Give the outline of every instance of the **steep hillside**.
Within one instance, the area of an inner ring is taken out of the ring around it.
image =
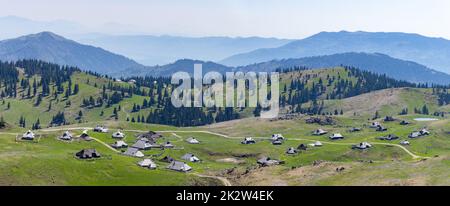
[[[41,33],[35,34],[19,37],[19,38],[0,41],[0,60],[7,61],[15,61],[23,59],[37,59],[64,65],[76,66],[84,70],[88,70],[103,73],[107,73],[124,70],[128,68],[142,68],[143,66],[123,56],[112,53],[100,48],[84,45],[49,32],[43,32]]]
[[[345,111],[345,114],[350,116],[354,115],[373,116],[378,111],[381,116],[396,114],[398,114],[404,109],[408,109],[410,114],[415,114],[414,109],[421,110],[425,104],[431,111],[442,112],[450,112],[450,110],[443,107],[439,107],[437,96],[433,95],[431,89],[415,88],[396,88],[394,89],[386,89],[360,95],[353,97],[340,100],[331,100],[325,101],[325,107],[331,110],[336,107],[341,108]]]
[[[417,62],[426,66],[443,72],[450,73],[450,41],[442,38],[431,38],[415,34],[399,33],[381,33],[359,32],[349,32],[344,31],[340,32],[323,32],[301,40],[294,41],[278,48],[268,49],[259,49],[248,53],[238,54],[219,62],[226,65],[239,66],[269,61],[275,59],[298,58],[312,56],[328,55],[340,53],[355,52],[380,53],[386,54],[393,57]]]

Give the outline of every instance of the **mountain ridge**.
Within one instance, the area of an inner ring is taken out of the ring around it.
[[[219,62],[226,65],[235,66],[239,66],[275,60],[291,58],[299,58],[311,56],[330,55],[340,53],[354,52],[377,53],[382,53],[395,58],[412,61],[443,72],[450,73],[450,40],[442,38],[428,37],[417,34],[404,33],[398,32],[362,32],[364,31],[354,32],[343,31],[339,32],[322,32],[300,40],[294,41],[278,48],[266,49],[259,49],[251,52],[238,54],[229,57]]]
[[[15,61],[23,59],[37,59],[64,65],[76,66],[82,69],[103,73],[108,73],[112,70],[120,70],[130,68],[143,68],[144,66],[124,56],[112,53],[101,48],[88,45],[81,44],[48,31],[19,37],[14,39],[9,39],[0,41],[0,60],[7,61]]]
[[[273,48],[281,46],[292,41],[288,39],[267,38],[259,37],[227,37],[221,36],[199,37],[189,37],[165,35],[155,36],[157,35],[98,35],[94,36],[81,37],[77,38],[80,42],[104,48],[110,51],[128,56],[140,63],[146,65],[159,65],[168,64],[180,59],[197,59],[207,61],[218,61],[231,55],[239,53],[246,52],[261,48]]]
[[[194,64],[202,64],[204,73],[215,71],[222,73],[234,71],[252,72],[270,72],[279,69],[298,67],[305,67],[313,69],[328,68],[343,66],[349,66],[379,74],[385,74],[390,77],[395,79],[408,81],[416,83],[423,83],[450,84],[450,75],[429,68],[420,64],[410,61],[406,61],[399,59],[393,58],[387,55],[378,53],[364,53],[350,52],[339,54],[318,56],[293,59],[274,60],[240,67],[232,67],[212,62],[207,62],[199,60],[183,59],[170,64],[159,66],[146,67],[142,69],[131,72],[120,71],[114,74],[116,76],[122,76],[119,74],[130,74],[127,76],[134,76],[138,75],[145,76],[151,75],[158,76],[169,76],[178,71],[193,73]]]

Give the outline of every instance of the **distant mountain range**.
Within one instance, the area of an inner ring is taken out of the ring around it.
[[[89,70],[101,73],[109,73],[113,71],[121,71],[127,69],[141,69],[145,67],[132,60],[120,55],[115,54],[100,48],[81,44],[49,32],[44,32],[25,36],[14,39],[0,41],[0,60],[7,61],[13,61],[23,59],[38,59],[63,65],[77,66],[82,69]]]
[[[124,76],[150,75],[155,76],[168,76],[179,71],[186,71],[192,73],[194,64],[199,63],[203,64],[203,72],[216,71],[223,73],[229,71],[273,71],[279,68],[286,68],[296,66],[303,66],[311,68],[316,68],[333,67],[342,65],[353,66],[376,73],[383,74],[397,79],[415,82],[429,82],[443,84],[450,84],[450,75],[434,70],[414,62],[393,58],[384,54],[354,53],[347,53],[292,59],[277,60],[237,67],[228,66],[210,61],[205,61],[185,59],[178,60],[173,63],[160,66],[145,66],[123,56],[109,52],[101,48],[81,44],[49,32],[42,32],[13,39],[0,41],[0,60],[7,61],[13,61],[23,59],[38,59],[63,65],[77,66],[84,70],[89,70],[118,77]]]
[[[340,32],[323,32],[301,40],[294,41],[277,48],[260,49],[250,52],[234,55],[219,62],[220,63],[231,66],[240,66],[274,60],[278,60],[292,58],[298,58],[314,56],[328,55],[351,52],[380,53],[386,54],[395,58],[417,62],[431,68],[450,74],[450,41],[442,38],[433,38],[422,36],[417,34],[395,33],[351,32],[344,31]]]
[[[206,61],[187,59],[182,59],[172,63],[168,64],[159,66],[160,65],[154,66],[149,66],[141,68],[128,69],[110,73],[109,74],[116,77],[144,76],[170,76],[177,72],[186,72],[190,74],[193,74],[195,64],[202,64],[202,70],[204,74],[211,71],[215,71],[221,73],[229,72],[234,70],[235,68],[215,63],[210,61]]]
[[[404,80],[417,83],[427,83],[450,84],[450,75],[430,69],[417,63],[393,58],[383,54],[355,53],[345,53],[341,54],[322,56],[310,57],[295,59],[277,60],[239,67],[230,67],[212,62],[206,62],[197,60],[183,59],[167,65],[150,67],[133,71],[119,72],[114,76],[120,76],[120,74],[140,75],[146,75],[169,76],[176,72],[181,71],[193,73],[194,64],[202,64],[203,72],[216,71],[222,73],[233,71],[239,71],[248,72],[252,71],[259,72],[265,71],[266,72],[274,71],[277,69],[290,68],[298,66],[306,67],[311,69],[328,68],[342,66],[351,66],[375,73],[381,74],[385,74],[390,77],[400,80]]]
[[[54,20],[50,21],[34,20],[22,17],[9,15],[11,16],[1,16],[0,19],[0,39],[7,39],[30,34],[37,33],[44,31],[51,31],[55,33],[69,37],[73,39],[78,39],[82,37],[91,36],[97,36],[99,32],[104,32],[110,34],[120,35],[129,34],[137,34],[139,29],[132,25],[127,25],[111,22],[97,25],[93,26],[87,26],[76,22],[64,20]],[[85,35],[87,34],[96,34],[94,35]]]
[[[270,38],[251,37],[245,38],[215,37],[197,37],[160,36],[142,35],[121,35],[117,36],[101,35],[91,35],[79,38],[79,42],[103,48],[116,53],[125,55],[144,65],[162,65],[174,62],[180,59],[196,59],[208,61],[218,61],[235,54],[252,51],[256,49],[265,48],[275,48],[287,44],[293,40]]]

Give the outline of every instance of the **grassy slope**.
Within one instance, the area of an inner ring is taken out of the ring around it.
[[[321,148],[315,148],[296,156],[288,156],[283,153],[290,146],[295,147],[301,143],[310,143],[306,141],[291,140],[295,138],[304,138],[314,140],[327,141],[327,137],[313,137],[310,132],[319,126],[305,124],[304,120],[270,121],[251,118],[196,128],[175,128],[167,126],[128,123],[124,121],[134,103],[142,103],[143,97],[134,96],[121,102],[120,121],[111,121],[109,116],[114,108],[83,110],[84,120],[90,121],[66,127],[94,127],[97,123],[106,124],[112,128],[120,128],[146,130],[209,130],[226,134],[237,139],[228,139],[209,134],[193,133],[176,133],[181,139],[171,133],[165,133],[166,140],[172,141],[179,149],[162,151],[158,150],[146,151],[146,155],[170,155],[177,159],[187,152],[192,152],[205,161],[191,165],[196,173],[219,174],[226,169],[234,168],[238,171],[244,171],[255,166],[257,157],[268,156],[285,160],[287,165],[254,170],[238,180],[232,175],[228,177],[236,184],[260,184],[327,185],[376,184],[373,180],[385,180],[384,184],[414,184],[408,181],[415,176],[407,173],[414,170],[416,163],[403,151],[396,147],[377,145],[369,151],[352,151],[349,145],[326,145]],[[182,174],[165,170],[166,163],[157,162],[159,169],[151,171],[140,168],[135,165],[138,159],[116,154],[97,142],[82,142],[64,143],[55,139],[61,132],[47,133],[39,143],[15,142],[14,135],[0,134],[0,184],[5,185],[193,185],[202,184],[213,185],[219,183],[210,179],[199,178],[192,174]],[[407,148],[416,154],[432,157],[438,155],[443,158],[429,160],[414,173],[418,176],[448,177],[448,149],[450,145],[447,132],[450,131],[450,120],[446,119],[431,123],[417,122],[408,126],[401,126],[396,122],[385,124],[390,130],[384,133],[375,132],[371,129],[365,129],[360,133],[349,133],[345,131],[350,127],[356,126],[364,127],[368,115],[353,116],[352,110],[345,109],[347,115],[338,117],[338,125],[321,127],[331,132],[340,132],[347,138],[339,143],[358,143],[362,141],[379,142],[375,137],[392,133],[400,136],[404,139],[409,132],[428,126],[432,132],[432,136],[412,141],[412,145]],[[38,107],[31,106],[35,100],[8,100],[13,108],[7,112],[6,105],[0,105],[0,110],[8,122],[16,122],[20,115],[27,116],[28,127],[39,116],[43,125],[57,112],[63,110],[69,114],[69,119],[74,122],[83,98],[100,92],[101,84],[108,83],[103,79],[99,79],[80,73],[73,77],[74,83],[80,84],[80,95],[70,97],[72,107],[64,108],[66,102],[54,103],[52,111],[47,112],[47,101]],[[426,100],[432,112],[437,107],[427,91],[419,89],[399,89],[395,96],[397,101],[376,105],[383,115],[396,115],[405,103],[409,107],[422,106]],[[262,141],[255,145],[242,145],[238,143],[243,136],[267,137],[274,133],[282,133],[289,139],[284,146],[273,146],[267,141]],[[94,161],[83,161],[73,158],[74,153],[82,149],[92,147],[98,149],[105,157]],[[249,158],[238,158],[242,164],[218,162],[222,159],[248,154]],[[201,141],[201,145],[189,145],[181,140],[193,135]],[[91,134],[106,143],[114,143],[113,139],[104,134]],[[355,101],[337,100],[337,104],[354,108],[362,104],[350,104]],[[316,168],[310,165],[316,160],[324,160],[332,163]],[[334,169],[342,165],[349,169],[347,173],[335,174]],[[420,184],[438,184],[435,178],[425,178]],[[25,130],[14,126],[1,132],[24,132]],[[134,132],[127,132],[126,140],[130,145],[134,140]],[[374,164],[357,163],[360,160],[374,160]],[[411,120],[418,115],[408,115],[400,118]],[[371,104],[371,96],[362,98]],[[337,70],[323,71],[320,75],[330,72],[337,72]],[[448,107],[442,107],[437,109],[448,111]],[[105,111],[105,116],[100,116],[101,109]],[[300,175],[305,173],[311,175],[306,178]],[[85,83],[88,77],[91,84]],[[98,84],[97,88],[93,86],[93,82]],[[394,169],[406,171],[400,173]]]
[[[426,104],[431,113],[435,111],[450,111],[448,108],[438,106],[436,97],[432,93],[431,89],[409,88],[400,88],[396,89],[387,89],[340,100],[325,100],[325,111],[331,111],[335,108],[342,108],[347,115],[357,114],[359,116],[369,117],[374,115],[377,110],[381,116],[397,114],[404,108],[408,108],[410,114],[414,112],[414,108],[421,109]]]

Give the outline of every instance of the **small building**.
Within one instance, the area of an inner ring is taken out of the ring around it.
[[[150,169],[156,169],[157,167],[156,163],[155,163],[150,159],[144,159],[140,161],[139,160],[138,164],[140,167],[144,167]]]
[[[334,133],[336,134],[332,134],[329,138],[332,140],[335,140],[344,139],[344,136],[343,135],[339,133]]]
[[[410,138],[418,138],[422,136],[420,132],[413,132],[407,136]]]
[[[192,162],[198,162],[201,160],[193,154],[189,153],[181,157],[181,159]]]
[[[376,131],[381,132],[389,130],[388,129],[380,125],[376,128]]]
[[[307,149],[308,148],[306,144],[301,144],[297,147],[297,151],[298,150],[306,151]]]
[[[428,131],[429,130],[423,129],[417,132],[413,132],[407,137],[412,138],[417,138],[428,135],[431,133]]]
[[[429,135],[430,135],[430,133],[427,129],[423,128],[423,129],[418,132],[420,132],[422,136]]]
[[[169,141],[167,141],[163,146],[164,148],[168,148],[168,149],[176,147]]]
[[[395,135],[391,134],[388,135],[383,137],[379,137],[378,139],[381,140],[386,140],[391,141],[399,139],[399,137]]]
[[[169,156],[165,156],[165,157],[160,160],[160,161],[170,163],[174,161],[175,161],[175,159]]]
[[[82,150],[77,153],[76,154],[77,157],[81,159],[86,159],[99,158],[101,157],[100,153],[99,153],[94,149],[84,149]]]
[[[193,137],[188,137],[190,138],[186,139],[186,143],[187,142],[190,144],[199,144],[200,143],[197,139]]]
[[[362,142],[362,143],[355,145],[352,146],[352,149],[358,149],[363,150],[368,149],[372,147],[372,145],[366,142]]]
[[[116,141],[114,144],[110,145],[114,148],[118,149],[123,148],[127,148],[128,146],[128,144],[121,140],[118,140],[120,141]]]
[[[256,144],[256,142],[253,138],[249,137],[246,137],[242,142],[241,140],[241,144],[248,144],[246,145],[251,144]]]
[[[353,127],[348,131],[353,132],[359,132],[363,130],[361,128]]]
[[[318,129],[314,131],[313,130],[313,135],[319,136],[327,134],[328,132],[322,129]]]
[[[410,145],[410,142],[408,140],[404,140],[400,142],[401,145],[405,145],[406,146]]]
[[[378,122],[372,122],[370,126],[368,127],[373,128],[377,128],[382,125]]]
[[[79,137],[80,138],[86,141],[92,141],[93,139],[88,135],[88,131],[86,130],[85,129]]]
[[[135,84],[136,82],[136,80],[132,79],[131,79],[127,82],[130,84]]]
[[[257,163],[264,167],[267,166],[269,166],[278,165],[282,163],[281,161],[272,159],[269,157],[264,157],[262,158],[258,160],[257,159]]]
[[[112,134],[112,138],[119,139],[123,139],[125,136],[124,132],[123,134],[119,129],[118,131]]]
[[[62,136],[59,137],[60,140],[64,140],[68,141],[72,140],[73,136],[72,135],[69,131],[65,131],[67,132],[64,132]]]
[[[27,131],[27,132],[23,134],[21,139],[26,140],[34,140],[35,138],[35,134],[30,130]]]
[[[281,134],[273,134],[271,138],[273,142],[274,141],[281,140],[281,141],[285,139],[283,135]]]
[[[292,147],[288,148],[288,150],[286,152],[286,154],[291,155],[297,154],[299,152],[293,147]]]
[[[283,144],[283,140],[275,140],[271,142],[273,143],[271,144],[276,145],[282,145]]]
[[[315,147],[320,147],[324,145],[320,142],[320,141],[316,141],[314,144]]]
[[[386,116],[384,119],[385,122],[392,122],[396,120],[391,116]]]
[[[167,170],[168,169],[181,172],[188,172],[192,170],[192,167],[191,167],[184,162],[177,161],[173,161],[167,166]]]
[[[140,150],[148,150],[152,148],[152,144],[149,143],[142,140],[139,140],[135,142],[131,147],[136,148]]]
[[[146,156],[140,151],[139,150],[139,149],[131,147],[132,148],[128,148],[123,154],[127,156],[138,157],[140,158]]]
[[[93,129],[94,132],[107,133],[108,133],[109,129],[108,131],[108,128],[98,125]]]
[[[411,123],[405,120],[402,120],[400,123],[400,125],[408,125]]]

